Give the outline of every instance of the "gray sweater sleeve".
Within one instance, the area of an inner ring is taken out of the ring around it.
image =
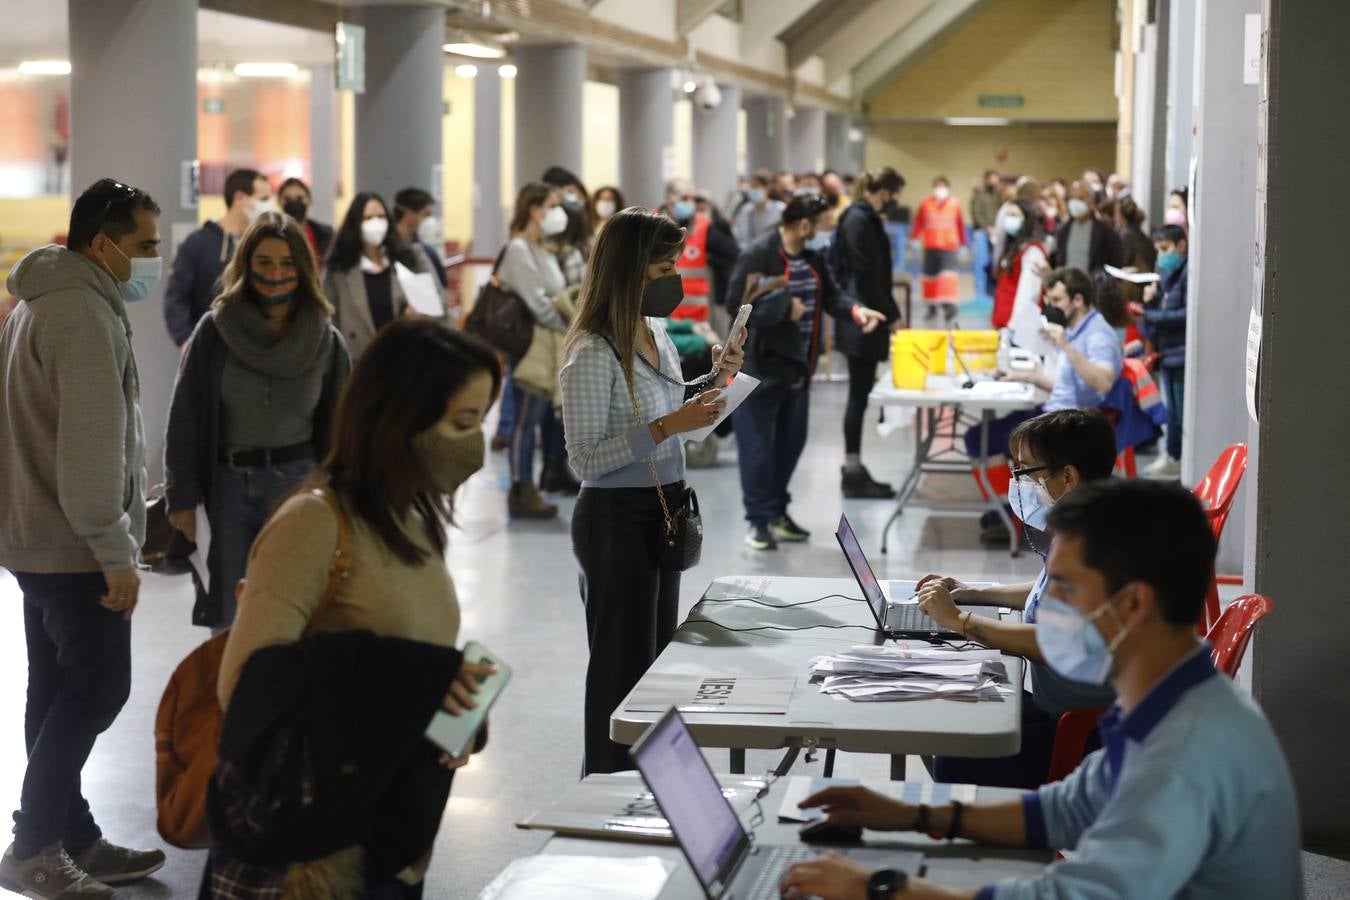
[[[539,325],[560,332],[566,330],[566,323],[553,304],[552,295],[528,247],[522,239],[512,239],[508,245],[496,274],[504,286],[518,295],[527,304]]]
[[[138,550],[124,496],[128,466],[135,463],[126,454],[127,400],[123,386],[125,363],[119,359],[115,336],[87,304],[70,304],[70,308],[46,331],[44,345],[38,349],[42,359],[52,361],[47,373],[60,410],[55,446],[58,502],[73,532],[87,544],[100,566],[106,570],[133,568]]]

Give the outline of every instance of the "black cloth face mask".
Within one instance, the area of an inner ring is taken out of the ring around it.
[[[668,318],[684,299],[682,280],[679,275],[671,274],[650,281],[644,290],[641,303],[641,311],[644,316],[656,318]]]
[[[283,211],[292,218],[300,222],[304,222],[308,207],[305,201],[297,199],[293,199],[283,203]]]

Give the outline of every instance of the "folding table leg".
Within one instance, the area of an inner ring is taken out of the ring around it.
[[[776,777],[782,777],[789,771],[800,753],[800,747],[793,746],[789,748],[778,764],[775,768],[774,773]]]
[[[828,778],[833,777],[836,749],[827,749],[824,764],[823,777]]]
[[[737,775],[743,775],[745,771],[746,760],[744,748],[732,748],[729,750],[730,758],[730,774]]]
[[[904,781],[906,777],[906,756],[903,754],[893,754],[891,757],[891,780],[896,781]]]

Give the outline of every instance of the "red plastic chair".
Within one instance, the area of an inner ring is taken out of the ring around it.
[[[1224,449],[1203,480],[1195,487],[1193,492],[1204,508],[1216,541],[1220,540],[1248,462],[1248,452],[1246,444],[1235,444]],[[1217,576],[1212,582],[1206,601],[1206,615],[1196,629],[1202,634],[1215,625],[1220,617],[1220,604],[1218,589],[1220,580]],[[1241,579],[1223,575],[1223,583],[1241,583]]]
[[[1257,623],[1273,609],[1273,601],[1262,595],[1253,594],[1237,598],[1226,608],[1208,633],[1207,638],[1213,647],[1212,660],[1216,668],[1235,679]],[[1045,783],[1059,781],[1071,774],[1082,761],[1087,741],[1102,715],[1106,712],[1106,708],[1087,708],[1065,712],[1059,720]]]

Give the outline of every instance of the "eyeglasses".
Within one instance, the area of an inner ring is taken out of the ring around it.
[[[1013,480],[1017,480],[1043,471],[1050,472],[1054,471],[1053,467],[1046,465],[1038,466],[1009,466],[1010,475]]]
[[[96,233],[101,230],[114,206],[121,203],[129,202],[135,199],[139,192],[136,188],[116,181],[111,181],[106,187],[115,193],[106,202],[99,217]]]

